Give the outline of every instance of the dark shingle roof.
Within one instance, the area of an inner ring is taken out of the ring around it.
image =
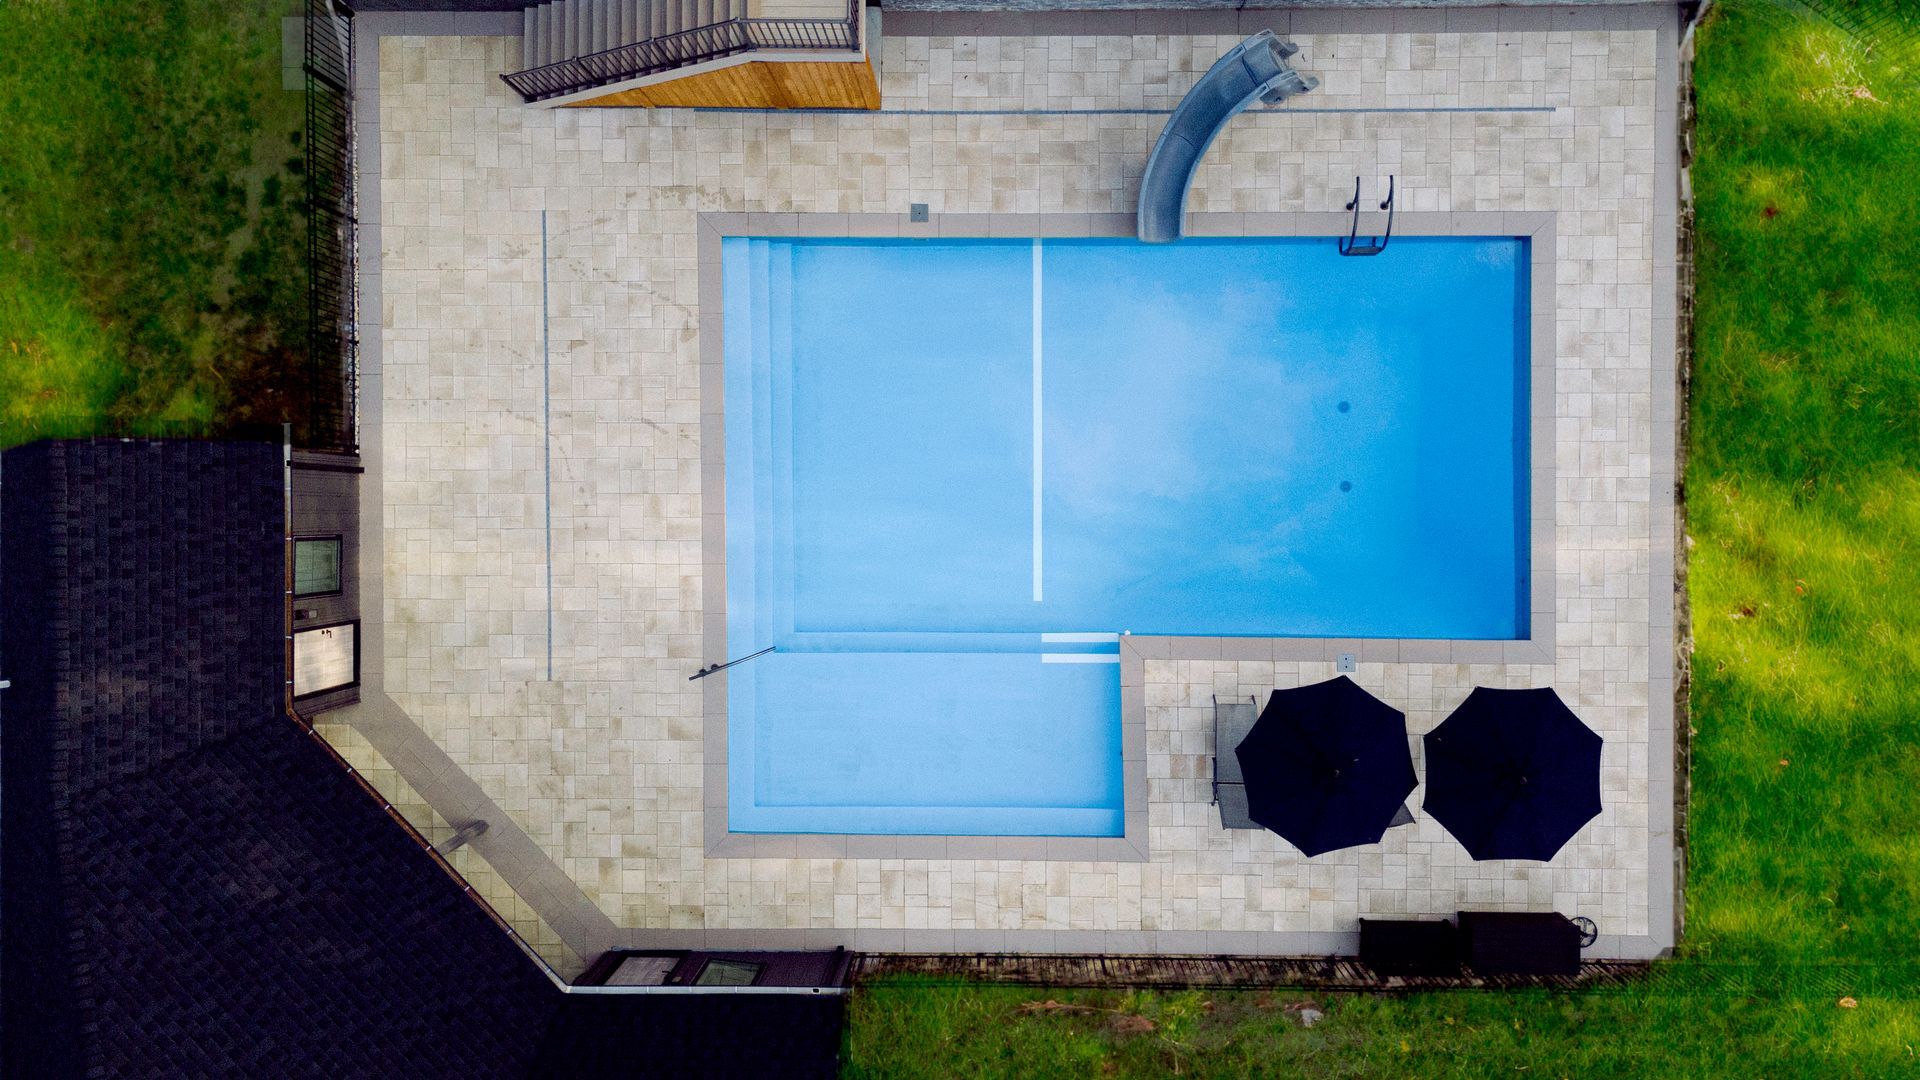
[[[16,705],[24,693],[52,711],[51,781],[62,794],[81,797],[277,714],[283,667],[282,485],[279,448],[264,444],[102,440],[41,443],[7,452],[4,459],[6,634]],[[13,603],[16,588],[35,599]]]
[[[838,996],[774,995],[661,996],[655,997],[571,995],[542,1042],[532,1075],[540,1080],[571,1080],[584,1077],[656,1080],[663,1077],[697,1077],[703,1080],[829,1080],[836,1075],[844,999]]]
[[[838,1047],[839,998],[658,998],[563,995],[284,711],[282,483],[278,448],[262,444],[103,441],[39,444],[7,452],[0,464],[0,677],[11,678],[0,734],[0,1073],[26,1077],[469,1077],[667,1075],[830,1075]]]
[[[0,473],[0,670],[12,683],[0,739],[5,844],[0,849],[0,885],[6,908],[0,922],[0,1015],[9,1073],[61,1076],[97,1071],[101,1047],[118,1037],[87,987],[102,965],[83,938],[87,921],[101,918],[72,887],[110,873],[114,850],[101,850],[84,825],[98,802],[141,787],[145,778],[172,761],[274,717],[282,664],[277,596],[281,581],[279,450],[266,444],[104,441],[37,444],[7,452]]]
[[[561,998],[535,968],[326,756],[286,719],[274,718],[75,806],[72,838],[86,869],[65,881],[72,947],[90,966],[77,989],[99,1031],[120,1033],[91,1047],[93,1066],[105,1075],[360,1076],[523,1076]]]

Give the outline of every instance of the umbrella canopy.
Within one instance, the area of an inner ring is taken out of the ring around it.
[[[1601,810],[1599,779],[1602,738],[1577,718],[1551,688],[1499,689],[1476,687],[1453,714],[1425,736],[1427,788],[1423,807],[1465,846],[1475,860],[1506,859],[1548,860]]]
[[[1235,751],[1243,773],[1250,814],[1255,822],[1281,835],[1309,857],[1337,849],[1379,842],[1416,784],[1403,715],[1342,675],[1326,682],[1275,691],[1251,730]]]

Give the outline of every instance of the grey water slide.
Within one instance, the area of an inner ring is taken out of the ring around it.
[[[1187,193],[1197,167],[1214,138],[1233,117],[1257,101],[1274,104],[1319,86],[1319,79],[1293,71],[1287,60],[1299,50],[1291,43],[1278,40],[1269,29],[1253,35],[1227,52],[1200,78],[1172,113],[1150,156],[1142,179],[1137,215],[1138,239],[1150,243],[1170,242],[1181,238]]]

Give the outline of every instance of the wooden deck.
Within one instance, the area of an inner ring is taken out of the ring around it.
[[[808,61],[753,61],[696,73],[571,103],[567,107],[690,107],[778,109],[879,109],[881,96],[870,62],[863,58],[854,62]]]

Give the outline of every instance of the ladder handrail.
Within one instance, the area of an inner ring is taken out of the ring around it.
[[[1380,254],[1390,241],[1393,227],[1395,203],[1395,177],[1390,173],[1388,194],[1378,207],[1388,214],[1385,234],[1370,236],[1368,244],[1357,243],[1357,234],[1360,212],[1359,208],[1361,185],[1361,177],[1356,176],[1355,194],[1344,209],[1353,213],[1349,236],[1343,240],[1336,238],[1339,253],[1344,256],[1368,256]]]

